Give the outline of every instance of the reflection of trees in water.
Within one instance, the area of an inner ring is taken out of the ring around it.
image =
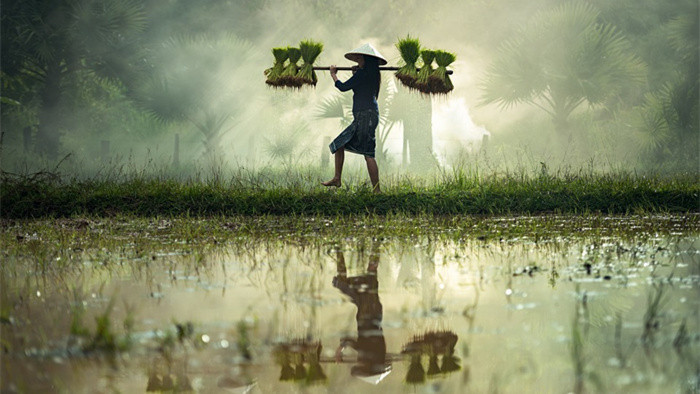
[[[434,263],[435,255],[435,247],[431,242],[426,245],[418,247],[418,245],[408,244],[402,244],[396,250],[397,259],[400,263],[397,279],[397,284],[402,288],[413,291],[420,289],[422,298],[422,307],[425,312],[429,311],[435,308],[439,308],[437,300],[437,289],[436,272]]]

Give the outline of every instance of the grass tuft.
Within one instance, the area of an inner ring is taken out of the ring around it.
[[[127,215],[144,217],[190,215],[196,217],[224,215],[393,215],[496,215],[560,213],[567,214],[695,213],[699,211],[700,185],[694,176],[657,177],[620,174],[592,175],[579,174],[550,176],[506,175],[488,177],[456,171],[431,183],[404,178],[395,180],[387,179],[382,186],[384,193],[375,196],[367,185],[351,186],[329,190],[318,185],[311,176],[289,173],[286,179],[281,180],[268,174],[235,175],[228,181],[222,179],[186,180],[163,177],[140,176],[106,180],[90,179],[61,181],[57,178],[8,177],[2,178],[0,217],[5,218],[69,217],[78,215],[101,216]]]

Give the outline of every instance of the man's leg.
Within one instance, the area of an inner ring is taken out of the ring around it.
[[[327,186],[337,186],[337,187],[341,186],[341,180],[342,172],[344,161],[344,148],[339,148],[334,155],[335,169],[335,173],[334,178],[330,180],[322,183],[322,185]]]
[[[378,167],[375,158],[367,156],[365,156],[368,171],[374,192],[376,193],[380,193]]]

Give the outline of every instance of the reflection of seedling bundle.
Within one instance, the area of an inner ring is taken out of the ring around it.
[[[418,76],[418,72],[416,68],[416,63],[421,53],[419,40],[409,36],[399,40],[396,45],[405,64],[398,69],[395,75],[405,86],[412,88],[414,85]]]
[[[303,340],[294,340],[292,341],[278,344],[273,350],[273,354],[277,364],[281,366],[280,381],[291,381],[304,382],[307,384],[312,384],[324,382],[327,378],[320,364],[320,356],[322,347],[320,342],[310,342]],[[305,364],[309,364],[307,369]]]
[[[435,53],[435,60],[438,66],[431,75],[431,79],[433,87],[433,93],[438,93],[445,94],[453,90],[454,87],[449,77],[447,67],[456,60],[456,56],[452,53],[446,51],[438,50]]]
[[[300,41],[300,50],[301,56],[304,62],[298,73],[298,78],[305,84],[316,85],[317,81],[317,77],[313,68],[313,64],[323,50],[323,44],[309,40]]]
[[[288,53],[287,48],[273,48],[272,52],[275,59],[275,62],[272,68],[266,70],[265,74],[267,77],[266,84],[273,86],[280,86],[280,78],[284,70],[284,66],[285,62],[288,58]]]
[[[422,92],[427,94],[431,93],[431,79],[433,71],[432,64],[433,60],[435,57],[435,51],[429,50],[421,50],[421,57],[423,61],[423,65],[418,74],[416,80],[413,87]]]
[[[182,374],[179,375],[167,374],[163,376],[155,373],[150,373],[147,385],[146,392],[176,392],[180,391],[184,392],[188,392],[193,390],[192,386],[189,379],[186,375]]]
[[[411,360],[408,371],[406,377],[406,382],[413,384],[423,383],[425,380],[425,371],[422,365],[421,360],[421,353],[411,354]]]
[[[405,344],[402,350],[402,354],[407,354],[411,356],[411,362],[406,377],[406,382],[416,384],[424,382],[426,377],[435,377],[441,374],[447,374],[456,371],[460,369],[459,360],[454,354],[454,349],[458,339],[457,335],[450,331],[438,331],[436,332],[427,332],[421,335],[413,337],[409,343]],[[426,373],[421,361],[421,355],[428,355],[428,369]],[[441,356],[441,365],[438,364],[438,356]]]

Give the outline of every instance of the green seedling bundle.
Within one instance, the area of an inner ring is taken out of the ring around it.
[[[454,87],[450,79],[448,71],[446,67],[453,63],[456,59],[456,55],[447,51],[437,50],[434,54],[436,62],[438,66],[430,75],[432,90],[435,93],[445,94],[453,90]]]
[[[399,51],[404,64],[397,71],[395,75],[404,85],[412,89],[417,79],[418,73],[416,63],[421,54],[420,43],[418,39],[409,37],[401,39],[396,43],[396,47]]]
[[[323,48],[323,44],[309,40],[300,41],[299,47],[279,47],[271,49],[275,60],[273,67],[265,70],[266,80],[267,84],[274,87],[286,87],[299,88],[305,84],[315,86],[318,80],[313,64],[322,52]],[[299,60],[303,60],[301,67],[298,64]]]
[[[276,48],[273,48],[272,51],[275,61],[273,66],[265,71],[265,75],[267,76],[266,83],[272,86],[281,86],[280,78],[283,72],[285,67],[285,63],[288,58],[288,52],[286,47],[280,47]]]
[[[418,73],[414,83],[413,84],[413,88],[419,90],[420,92],[428,94],[432,92],[432,75],[433,71],[432,64],[435,57],[435,51],[429,50],[421,50],[421,57],[423,62],[423,66]]]
[[[453,53],[442,50],[434,50],[422,49],[418,39],[409,36],[399,39],[395,45],[399,52],[404,64],[399,67],[393,66],[379,66],[380,71],[395,71],[396,78],[405,86],[411,89],[419,91],[424,94],[446,94],[455,89],[449,77],[452,71],[446,68],[455,61],[456,57]],[[298,47],[279,47],[272,50],[275,62],[272,68],[267,69],[264,73],[267,77],[266,82],[269,86],[299,88],[305,85],[315,86],[318,81],[315,71],[331,69],[327,66],[320,67],[313,65],[323,50],[323,44],[310,40],[302,40]],[[352,67],[337,67],[338,70],[352,70]],[[416,64],[420,58],[422,65],[419,69]],[[437,68],[433,69],[433,62],[437,63]],[[299,66],[298,61],[303,59],[303,64]]]
[[[302,60],[304,62],[297,75],[303,84],[307,84],[315,86],[318,80],[315,72],[313,68],[313,64],[321,53],[323,49],[323,44],[309,40],[300,41],[300,49]]]
[[[289,58],[289,62],[282,73],[280,80],[280,86],[295,87],[297,88],[302,86],[301,79],[297,75],[299,71],[299,68],[297,64],[301,57],[301,52],[299,48],[293,47],[288,47],[287,50]]]
[[[418,39],[408,37],[397,42],[396,46],[405,64],[397,71],[396,76],[402,84],[410,89],[417,90],[425,94],[446,94],[453,90],[454,88],[449,76],[452,72],[446,68],[455,61],[456,57],[453,53],[442,50],[434,50],[422,49]],[[422,65],[420,69],[416,68],[415,63],[418,61],[419,55],[422,61]],[[437,64],[437,68],[433,69],[432,64],[434,60]]]

